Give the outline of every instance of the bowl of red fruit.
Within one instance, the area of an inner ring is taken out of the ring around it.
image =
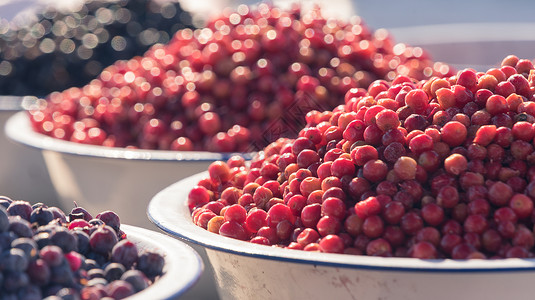
[[[373,80],[392,78],[395,69],[419,79],[450,74],[448,66],[433,62],[425,53],[406,46],[403,52],[395,52],[392,40],[386,31],[372,32],[358,16],[348,21],[323,18],[319,10],[302,11],[298,8],[284,10],[261,3],[255,8],[241,5],[210,20],[203,29],[185,29],[178,31],[168,43],[153,46],[141,57],[119,61],[106,68],[89,84],[49,94],[30,108],[28,113],[15,116],[6,126],[9,138],[42,151],[52,180],[63,204],[69,205],[74,201],[88,209],[101,210],[106,207],[121,213],[129,224],[150,225],[145,216],[146,204],[157,191],[178,180],[206,169],[212,161],[229,159],[231,153],[240,153],[248,159],[248,153],[256,151],[280,137],[295,137],[305,121],[305,114],[312,110],[329,110],[340,104],[346,91],[353,87],[368,86]]]
[[[529,298],[535,291],[530,283],[535,277],[534,199],[535,187],[533,159],[535,130],[535,69],[531,61],[510,55],[500,65],[483,72],[465,69],[450,77],[419,81],[400,75],[392,81],[375,82],[367,89],[352,89],[345,95],[345,105],[324,113],[330,118],[325,122],[314,113],[307,114],[307,123],[295,139],[281,139],[269,145],[248,163],[236,158],[212,163],[207,171],[173,184],[156,195],[148,206],[149,217],[162,231],[205,247],[222,299],[274,298],[449,299]]]
[[[202,261],[195,251],[185,244],[160,233],[135,226],[122,224],[119,215],[111,211],[103,211],[94,216],[82,207],[75,207],[68,211],[39,202],[33,205],[23,200],[13,200],[4,196],[0,196],[0,232],[2,247],[2,272],[3,284],[0,290],[2,296],[17,299],[42,299],[50,297],[82,299],[99,299],[107,296],[113,299],[176,299],[188,291],[198,280],[203,270]]]

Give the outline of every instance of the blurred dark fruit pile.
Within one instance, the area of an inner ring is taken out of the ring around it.
[[[54,91],[62,90],[74,86],[83,86],[98,75],[103,69],[118,60],[131,58],[142,54],[151,46],[157,43],[167,43],[176,31],[191,26],[191,16],[182,10],[178,2],[160,2],[148,0],[126,0],[114,1],[88,0],[78,11],[64,12],[51,7],[37,14],[35,19],[23,25],[16,25],[0,19],[0,95],[29,95],[44,96]]]

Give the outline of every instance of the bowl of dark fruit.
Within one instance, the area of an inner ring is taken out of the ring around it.
[[[41,203],[32,204],[23,200],[15,200],[2,196],[0,200],[0,221],[2,250],[1,257],[3,285],[0,290],[3,297],[17,299],[100,299],[106,297],[113,299],[177,299],[191,288],[199,278],[203,270],[202,260],[194,250],[185,244],[163,234],[135,226],[122,224],[118,215],[111,211],[103,211],[94,216],[82,207],[76,206],[69,212]]]
[[[372,84],[367,90],[353,89],[346,94],[344,106],[324,113],[331,116],[329,125],[311,115],[296,139],[281,139],[269,145],[248,163],[233,159],[212,163],[207,170],[169,186],[154,197],[148,207],[149,218],[162,230],[176,237],[205,247],[222,299],[299,299],[483,299],[530,298],[535,289],[530,283],[535,279],[534,214],[535,185],[533,164],[535,128],[535,70],[532,61],[511,55],[504,58],[501,64],[484,72],[464,69],[450,77],[418,81],[402,75],[379,86]]]

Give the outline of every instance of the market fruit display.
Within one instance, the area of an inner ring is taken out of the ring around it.
[[[208,176],[191,189],[187,202],[195,224],[213,233],[249,242],[291,249],[360,255],[430,259],[533,258],[535,253],[534,244],[535,154],[534,150],[535,124],[535,71],[532,61],[511,55],[504,59],[499,67],[481,73],[468,68],[448,77],[419,81],[400,74],[393,81],[376,80],[366,89],[350,89],[344,99],[345,104],[326,112],[312,111],[306,115],[307,123],[296,139],[281,139],[267,146],[249,164],[237,157],[212,163],[208,169]]]
[[[139,249],[121,229],[120,217],[112,211],[104,211],[93,217],[90,213],[81,207],[75,207],[67,214],[57,207],[49,207],[42,203],[31,204],[25,201],[12,199],[2,196],[0,202],[0,294],[3,299],[99,299],[106,297],[113,299],[121,299],[134,294],[148,287],[163,274],[164,258],[155,249]]]
[[[57,138],[79,143],[117,147],[168,150],[228,152],[245,152],[259,150],[280,137],[294,137],[305,124],[305,114],[311,110],[330,110],[342,103],[344,94],[351,88],[366,87],[377,79],[390,80],[401,74],[420,80],[434,76],[441,77],[452,75],[452,69],[446,64],[433,62],[421,48],[395,43],[386,30],[371,31],[358,16],[346,21],[323,18],[318,8],[305,12],[298,7],[286,11],[262,3],[253,8],[241,4],[236,10],[227,9],[201,29],[178,31],[166,45],[155,45],[141,57],[120,61],[107,68],[94,80],[84,87],[68,89],[48,95],[39,108],[31,111],[30,116],[35,131]]]
[[[182,9],[178,1],[134,0],[111,1],[103,0],[89,0],[70,10],[54,6],[43,8],[19,22],[14,21],[0,20],[0,95],[38,96],[42,97],[52,92],[66,89],[73,86],[80,87],[90,82],[106,67],[118,60],[129,59],[137,55],[141,55],[154,44],[168,42],[175,32],[184,28],[192,28],[191,16]]]

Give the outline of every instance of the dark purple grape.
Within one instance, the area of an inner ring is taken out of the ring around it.
[[[18,289],[28,285],[30,281],[28,276],[25,272],[19,271],[8,271],[4,273],[4,277],[3,286],[4,290],[8,292],[16,292]]]
[[[36,223],[39,225],[45,225],[52,221],[54,219],[54,215],[52,211],[51,212],[48,208],[41,206],[40,206],[32,210],[30,217],[30,223]]]
[[[0,267],[3,271],[20,272],[25,271],[28,266],[30,260],[22,249],[14,248],[8,250],[4,250],[0,255]]]
[[[63,227],[58,227],[50,236],[51,242],[55,245],[60,247],[65,254],[72,251],[77,251],[77,246],[78,242],[77,240],[77,236],[67,229]]]
[[[128,269],[135,263],[138,261],[138,249],[136,245],[132,242],[128,240],[119,241],[113,248],[112,251],[111,261],[120,263]]]
[[[132,295],[135,293],[133,286],[129,283],[125,281],[121,280],[117,280],[115,281],[110,283],[107,287],[108,292],[109,296],[115,299],[122,299]]]
[[[56,207],[49,207],[48,209],[53,213],[54,219],[59,219],[61,223],[65,223],[67,222],[65,213],[60,209]]]
[[[70,267],[69,263],[64,259],[62,261],[60,265],[50,267],[51,273],[50,277],[51,283],[56,284],[63,286],[67,286],[71,287],[74,286],[75,282],[75,278],[73,272]]]
[[[14,240],[19,237],[14,233],[10,231],[5,232],[1,233],[0,234],[0,250],[5,249],[3,250],[9,249],[10,246],[13,240]]]
[[[11,216],[19,216],[24,219],[28,221],[30,220],[30,218],[32,211],[33,210],[31,206],[28,202],[21,200],[16,200],[11,203],[7,209],[8,214]]]
[[[125,239],[126,237],[126,233],[124,231],[120,230],[117,232],[117,236],[119,240]]]
[[[46,246],[49,245],[51,245],[50,234],[47,232],[41,232],[33,236],[33,239],[36,243],[39,249],[41,249]]]
[[[86,254],[90,249],[89,239],[89,235],[82,230],[74,230],[73,229],[72,234],[76,236],[77,242],[77,251],[81,254]]]
[[[63,288],[61,285],[55,284],[51,284],[53,285],[49,285],[44,289],[43,293],[48,296],[51,297],[57,297],[51,299],[59,299],[61,300],[61,298],[55,295]]]
[[[61,290],[57,292],[56,296],[57,296],[63,300],[80,300],[80,297],[76,289],[72,288],[62,288]]]
[[[52,267],[54,266],[58,266],[63,262],[64,258],[61,248],[55,245],[48,245],[50,246],[46,246],[40,250],[40,256],[48,265]]]
[[[72,221],[76,219],[83,219],[87,221],[89,221],[94,218],[92,216],[85,208],[81,207],[76,206],[78,207],[73,208],[69,214],[69,221]]]
[[[118,215],[114,212],[112,211],[104,211],[96,216],[96,218],[101,220],[107,225],[111,227],[117,232],[119,232],[120,228],[120,219]]]
[[[95,261],[97,264],[101,266],[107,263],[108,261],[108,256],[92,251],[91,251],[85,256],[88,258]]]
[[[85,269],[90,270],[90,269],[99,268],[99,265],[95,260],[86,258],[84,262]]]
[[[100,225],[105,225],[105,222],[99,219],[93,219],[89,221],[89,224],[95,227],[95,226],[98,227]]]
[[[6,209],[7,209],[13,200],[10,198],[6,196],[0,195],[0,206],[2,206]]]
[[[57,227],[62,227],[60,223],[58,223],[58,219],[55,219],[48,224],[40,226],[35,229],[35,232],[36,234],[44,232],[51,234],[52,233],[56,230]]]
[[[140,255],[138,261],[137,268],[144,273],[150,278],[161,275],[163,269],[164,263],[164,259],[160,254],[153,251],[146,251]]]
[[[31,238],[27,238],[23,237],[24,238],[18,238],[12,241],[11,246],[13,248],[17,248],[23,250],[27,258],[31,259],[32,258],[37,255],[37,253],[38,247],[36,242]]]
[[[15,293],[3,293],[2,296],[1,300],[19,300],[18,297],[19,296]]]
[[[9,226],[9,222],[7,210],[2,206],[0,206],[0,233],[3,232],[7,231]]]
[[[101,226],[106,224],[101,220],[99,219],[92,219],[92,220],[88,222],[93,226],[89,228],[88,235],[91,236],[91,234]]]
[[[149,285],[149,281],[148,279],[141,271],[137,270],[128,270],[122,275],[120,279],[130,283],[134,288],[136,292],[138,292],[148,287]]]
[[[48,284],[50,280],[50,273],[51,275],[50,269],[47,263],[42,259],[37,259],[30,262],[30,263],[27,270],[28,275],[29,275],[32,282],[40,286],[44,286]]]
[[[87,274],[90,279],[97,278],[105,278],[104,272],[105,271],[99,268],[93,268],[89,270]]]
[[[95,277],[97,278],[90,279],[86,284],[86,286],[90,287],[95,286],[104,285],[104,286],[108,284],[108,282],[105,278]]]
[[[30,223],[26,220],[24,219],[19,216],[10,216],[9,219],[9,231],[13,232],[15,234],[19,237],[32,237],[33,235],[33,231],[32,231]]]
[[[17,295],[19,299],[30,300],[39,300],[43,298],[42,295],[41,289],[37,286],[33,284],[30,284],[18,290]]]
[[[107,255],[110,253],[114,246],[118,241],[116,233],[110,226],[105,225],[101,225],[91,234],[90,239],[90,243],[91,249],[95,252],[100,254]]]
[[[84,299],[102,299],[106,300],[101,296],[106,294],[105,287],[103,286],[87,286],[82,289],[81,294],[85,295],[84,296]]]
[[[37,202],[39,203],[36,203],[32,205],[31,204],[32,210],[34,210],[40,207],[47,208],[48,208],[48,206],[41,202]]]
[[[113,280],[118,280],[126,270],[124,266],[122,264],[118,263],[110,263],[105,267],[104,272],[104,278],[110,282],[115,281]]]

